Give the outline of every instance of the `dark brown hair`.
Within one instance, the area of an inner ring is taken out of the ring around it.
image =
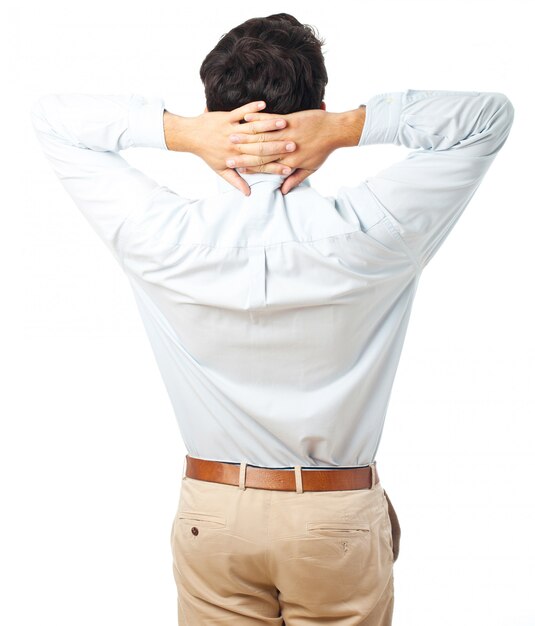
[[[229,111],[255,100],[263,100],[267,105],[260,111],[269,113],[286,114],[301,110],[321,108],[328,79],[324,58],[321,49],[325,42],[317,36],[314,27],[301,23],[289,13],[279,13],[263,17],[251,18],[224,34],[214,48],[205,58],[200,69],[200,76],[204,85],[207,110],[212,111]]]

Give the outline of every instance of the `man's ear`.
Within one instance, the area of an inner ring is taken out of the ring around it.
[[[322,101],[320,105],[320,108],[325,111],[326,110],[326,106],[325,101]]]
[[[204,113],[208,112],[208,109],[205,105]]]

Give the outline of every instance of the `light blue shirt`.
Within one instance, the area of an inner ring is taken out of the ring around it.
[[[162,98],[141,96],[45,95],[32,105],[32,122],[47,158],[67,192],[115,257],[129,281],[173,407],[187,452],[194,457],[269,467],[339,467],[368,465],[375,459],[420,274],[458,220],[508,136],[515,112],[510,100],[499,92],[408,91],[377,94],[366,103],[366,118],[359,146],[384,143],[414,148],[408,156],[366,180],[340,188],[335,196],[322,197],[307,180],[284,197],[279,190],[284,175],[244,173],[252,194],[247,197],[216,174],[218,192],[200,199],[187,199],[129,165],[119,151],[135,146],[165,149]]]

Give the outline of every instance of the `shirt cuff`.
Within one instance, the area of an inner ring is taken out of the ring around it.
[[[165,141],[164,133],[163,114],[165,108],[163,99],[159,97],[144,97],[140,95],[132,95],[129,105],[129,118],[128,122],[130,135],[132,142],[132,147],[150,147],[168,150]]]
[[[388,92],[373,96],[366,104],[366,113],[364,125],[359,142],[358,146],[378,144],[394,144],[401,145],[397,136],[400,122],[403,92]]]

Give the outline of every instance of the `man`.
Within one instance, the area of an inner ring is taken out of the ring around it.
[[[248,20],[225,34],[200,67],[208,106],[202,116],[187,118],[166,111],[162,99],[137,96],[48,95],[37,100],[31,113],[36,133],[62,184],[118,261],[130,282],[188,451],[179,502],[171,533],[179,623],[191,626],[226,624],[388,626],[393,614],[393,565],[398,552],[399,525],[379,478],[375,460],[391,390],[419,277],[459,218],[509,134],[514,115],[512,103],[501,92],[413,91],[379,93],[357,108],[343,113],[327,113],[323,98],[327,79],[320,42],[310,27],[284,13]],[[191,152],[202,158],[218,174],[218,194],[188,200],[130,166],[118,152],[132,146]],[[322,197],[307,180],[336,148],[388,143],[414,148],[408,157],[360,183],[341,188],[336,196]]]

